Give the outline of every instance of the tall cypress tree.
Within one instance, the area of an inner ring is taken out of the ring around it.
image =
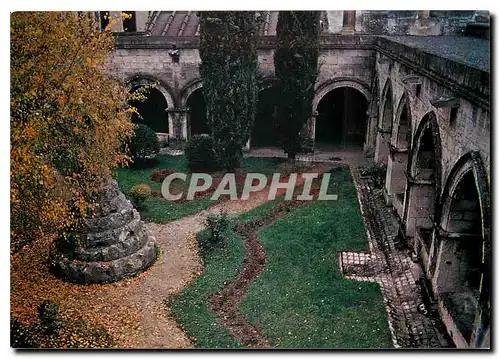
[[[281,93],[281,98],[278,115],[278,119],[283,137],[282,147],[287,154],[290,162],[294,162],[296,155],[301,149],[302,140],[300,132],[311,114],[314,95],[314,86],[316,81],[318,70],[319,42],[319,11],[281,11],[278,16],[277,31],[277,47],[274,57],[275,75],[280,79]]]
[[[217,160],[221,167],[228,170],[233,170],[240,166],[243,148],[250,136],[256,110],[257,94],[257,63],[256,40],[257,32],[254,12],[218,11],[200,12],[200,55],[202,62],[200,66],[200,71],[203,82],[203,93],[206,101],[208,122],[211,128]]]

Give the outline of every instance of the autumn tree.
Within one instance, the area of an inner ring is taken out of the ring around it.
[[[203,93],[207,107],[207,118],[211,129],[216,157],[217,161],[222,168],[232,170],[240,166],[242,155],[242,149],[249,138],[255,117],[257,97],[257,63],[256,40],[257,32],[254,12],[221,11],[200,12],[200,44],[199,48],[201,60],[200,71],[203,82]]]
[[[318,70],[319,42],[319,11],[280,11],[278,16],[277,31],[277,46],[274,58],[275,73],[280,82],[281,95],[278,110],[278,121],[283,138],[282,143],[283,149],[288,155],[289,162],[294,162],[296,155],[302,148],[302,139],[300,132],[310,116],[312,111],[312,101],[314,97],[314,86],[316,81]]]
[[[45,12],[18,12],[11,15],[11,169],[10,173],[11,191],[11,250],[15,250],[35,239],[46,238],[64,228],[72,228],[78,225],[78,220],[84,217],[89,207],[89,194],[110,177],[113,168],[128,160],[123,149],[131,134],[134,127],[128,118],[131,110],[127,105],[129,96],[125,87],[118,82],[104,75],[103,70],[107,58],[114,44],[109,25],[105,31],[100,32],[93,13]]]

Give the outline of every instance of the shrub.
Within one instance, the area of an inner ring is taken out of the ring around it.
[[[130,152],[131,156],[134,161],[142,161],[153,157],[158,153],[160,149],[160,145],[158,137],[155,131],[149,127],[143,124],[139,123],[135,125],[135,131],[130,143]]]
[[[188,142],[185,149],[185,152],[188,163],[188,167],[193,171],[205,170],[212,171],[218,168],[214,150],[213,145],[212,136],[205,134],[201,134],[199,135],[194,135]]]
[[[11,348],[52,348],[56,349],[75,348],[104,348],[113,347],[115,344],[110,334],[101,325],[95,325],[82,321],[77,321],[61,319],[58,323],[58,329],[57,333],[47,331],[41,323],[37,322],[27,325],[17,321],[11,314],[10,337]]]
[[[40,303],[38,307],[38,316],[42,331],[49,333],[54,333],[58,332],[59,328],[59,323],[58,319],[59,309],[58,305],[53,301],[49,300],[45,300]]]
[[[139,184],[133,186],[130,191],[130,196],[134,205],[138,208],[142,207],[145,201],[151,194],[151,189],[149,185],[145,184]]]
[[[154,170],[151,172],[150,179],[155,182],[162,183],[165,178],[169,175],[176,172],[175,170],[169,169],[163,169],[161,170]]]
[[[205,249],[210,249],[223,243],[224,239],[224,233],[227,229],[229,225],[229,221],[228,214],[222,210],[216,214],[210,214],[206,217],[205,224],[206,229],[208,230],[210,235],[205,237],[200,237],[198,242],[200,246]]]

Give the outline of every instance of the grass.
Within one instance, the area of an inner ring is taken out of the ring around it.
[[[250,289],[249,295],[239,309],[261,332],[273,345],[286,348],[386,348],[392,345],[381,294],[377,284],[362,283],[344,279],[340,274],[336,252],[344,250],[367,251],[367,240],[358,207],[356,194],[349,171],[344,168],[333,172],[328,193],[337,193],[340,199],[335,202],[315,202],[293,210],[285,217],[259,232],[259,238],[267,254],[266,268]],[[226,247],[202,253],[205,265],[203,273],[187,286],[184,290],[167,300],[177,321],[195,342],[198,348],[237,348],[241,346],[207,309],[206,305],[211,295],[217,292],[236,275],[243,261],[244,251],[242,238],[229,230]],[[236,217],[237,221],[249,221],[263,215],[284,198],[280,197]],[[204,231],[197,234],[203,236],[209,234]]]
[[[141,216],[143,220],[160,223],[164,223],[182,218],[182,217],[196,213],[209,207],[213,202],[210,197],[198,198],[192,201],[187,201],[182,203],[170,202],[156,196],[152,196],[147,199],[140,211]],[[187,167],[187,162],[184,156],[168,156],[164,155],[156,158],[160,161],[156,167],[148,169],[141,169],[119,168],[116,172],[116,180],[118,181],[120,188],[127,196],[132,186],[137,184],[144,183],[149,185],[152,190],[161,191],[161,184],[150,180],[150,175],[153,170],[160,169],[172,169],[177,172],[190,173]],[[250,172],[259,172],[267,175],[277,171],[278,166],[286,160],[279,158],[259,158],[249,157],[243,159],[241,171]],[[182,181],[176,183],[182,186]]]
[[[391,348],[392,344],[381,293],[377,284],[347,280],[340,274],[337,252],[347,250],[367,251],[367,239],[358,206],[355,189],[348,169],[343,168],[334,172],[331,179],[332,192],[339,195],[338,202],[316,202],[297,208],[285,217],[259,232],[259,239],[264,247],[267,257],[266,268],[250,288],[248,296],[239,308],[250,322],[260,328],[261,332],[273,345],[284,348]]]
[[[202,348],[238,348],[242,346],[238,341],[234,339],[226,328],[219,323],[207,307],[211,295],[217,292],[236,275],[243,261],[244,255],[243,239],[231,229],[226,232],[226,242],[225,246],[201,252],[204,263],[204,272],[179,293],[173,295],[166,300],[174,316],[187,335],[192,339],[197,347]],[[210,235],[206,230],[198,233],[198,237]]]

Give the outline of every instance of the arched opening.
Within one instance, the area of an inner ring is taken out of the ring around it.
[[[405,98],[403,101],[403,107],[400,114],[398,126],[396,139],[397,143],[396,144],[397,148],[407,149],[411,140],[411,125],[409,105]]]
[[[435,274],[435,287],[444,308],[453,321],[458,333],[451,329],[454,341],[461,346],[473,343],[473,333],[477,315],[480,309],[479,304],[483,276],[485,269],[483,253],[484,249],[484,225],[482,219],[480,193],[476,183],[473,167],[463,170],[459,179],[446,200],[444,211],[441,221],[441,229],[438,234],[439,252]]]
[[[387,163],[388,159],[389,151],[389,145],[391,138],[392,131],[393,111],[393,98],[392,87],[388,79],[388,81],[384,89],[382,107],[380,112],[381,118],[379,124],[376,148],[376,162],[381,163]]]
[[[441,146],[438,126],[435,115],[431,112],[423,118],[417,131],[413,142],[412,151],[410,158],[408,183],[405,201],[406,207],[406,235],[414,239],[414,250],[419,253],[425,266],[428,262],[428,256],[432,240],[432,230],[434,221],[436,200],[439,193],[440,179],[441,170],[440,166],[441,160]]]
[[[280,137],[277,119],[277,111],[280,99],[279,86],[272,86],[267,88],[266,88],[259,92],[258,97],[257,110],[250,140],[252,147],[280,147]]]
[[[408,166],[408,150],[411,139],[411,117],[409,103],[405,94],[402,98],[398,107],[397,115],[398,118],[396,131],[391,145],[390,154],[388,161],[386,186],[387,192],[391,198],[393,205],[401,218],[403,214],[404,196],[406,185],[406,170]]]
[[[374,156],[376,145],[377,134],[377,130],[379,114],[379,80],[376,72],[372,80],[371,89],[371,100],[369,106],[369,113],[367,131],[367,136],[366,136],[364,152],[365,152],[366,156]]]
[[[188,129],[189,133],[188,137],[197,134],[210,134],[211,130],[208,123],[206,111],[206,107],[205,100],[203,95],[202,88],[200,87],[190,94],[186,102],[186,106],[188,110]]]
[[[332,90],[322,97],[318,104],[315,128],[315,147],[320,148],[357,148],[362,147],[365,141],[368,101],[362,93],[351,87],[340,87]]]
[[[427,127],[423,134],[417,154],[416,163],[414,174],[415,179],[428,180],[435,180],[436,170],[436,166],[435,145],[433,140],[433,136],[430,127]]]
[[[142,123],[148,126],[158,133],[169,133],[169,119],[166,110],[168,107],[167,101],[161,91],[155,88],[151,88],[144,91],[145,101],[133,101],[132,105],[136,107],[137,111],[140,115],[140,118],[135,112],[132,116],[132,122],[137,123]],[[135,86],[129,92],[134,93],[142,86]]]

